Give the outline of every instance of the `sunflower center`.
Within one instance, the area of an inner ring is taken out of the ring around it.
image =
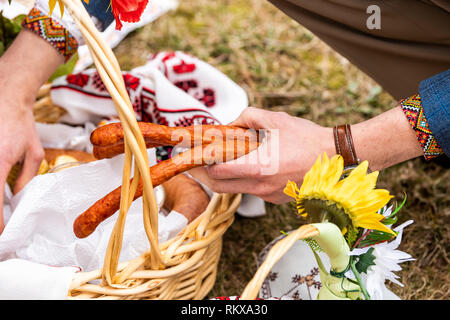
[[[307,221],[310,223],[326,222],[330,222],[335,224],[342,230],[347,227],[351,224],[351,220],[345,211],[337,206],[336,204],[330,203],[326,201],[318,199],[303,199],[303,206],[307,215]]]

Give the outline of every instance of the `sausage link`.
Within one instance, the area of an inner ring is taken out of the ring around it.
[[[259,135],[255,132],[241,127],[220,125],[200,125],[184,127],[170,127],[151,123],[141,122],[137,123],[143,135],[147,148],[159,146],[168,146],[193,147],[197,145],[208,144],[215,141],[217,139],[239,141],[241,140],[258,141]],[[93,150],[94,155],[97,159],[110,158],[124,152],[124,137],[122,123],[112,123],[101,127],[93,131],[90,138],[94,147]]]
[[[244,155],[256,149],[259,145],[259,141],[239,141],[237,144],[232,141],[222,141],[194,147],[169,159],[150,167],[150,174],[154,188],[176,175],[196,167],[216,163],[220,163],[234,159]],[[115,213],[120,208],[121,190],[120,186],[95,203],[75,220],[73,227],[75,235],[79,238],[84,238],[90,235],[100,223]],[[141,178],[134,197],[134,200],[142,196],[143,190],[143,183]]]

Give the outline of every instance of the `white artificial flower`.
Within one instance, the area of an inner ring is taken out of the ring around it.
[[[353,249],[349,254],[358,256],[367,252],[370,248],[374,249],[372,253],[375,257],[374,264],[368,268],[367,273],[361,273],[361,279],[369,294],[372,300],[380,300],[401,299],[385,287],[386,280],[389,280],[398,285],[403,286],[403,284],[396,279],[400,278],[393,272],[402,270],[399,264],[408,261],[416,260],[410,255],[397,249],[401,242],[403,229],[414,222],[410,220],[392,230],[399,232],[396,238],[390,242],[385,242],[361,249]],[[391,215],[392,207],[391,207],[384,211],[385,216]],[[349,271],[348,276],[354,278],[353,272]]]

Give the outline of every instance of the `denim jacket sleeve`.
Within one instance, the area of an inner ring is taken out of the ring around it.
[[[435,138],[447,156],[450,157],[450,69],[445,71],[421,82],[419,88],[419,93],[422,100],[423,111],[425,115],[432,133]]]

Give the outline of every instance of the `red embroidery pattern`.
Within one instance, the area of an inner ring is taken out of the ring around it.
[[[189,78],[191,79],[179,79],[184,76],[193,77],[196,75],[188,75],[197,69],[196,63],[189,61],[188,56],[179,54],[176,52],[167,52],[160,55],[151,56],[151,59],[157,62],[158,69],[165,74],[165,75],[173,84],[192,96],[196,99],[203,102],[206,107],[210,108],[216,106],[216,94],[215,90],[201,85],[197,79]],[[173,72],[174,77],[171,77],[169,70]]]
[[[159,109],[156,106],[155,108],[153,112],[153,113],[156,123],[163,125],[169,125],[169,124],[166,118],[162,116],[161,115]],[[156,103],[155,101],[155,107],[156,105]]]
[[[143,121],[155,123],[163,125],[170,125],[166,117],[162,116],[155,100],[151,97],[147,95],[142,94],[139,98],[139,107],[135,107],[135,112],[139,115],[142,120]]]
[[[240,296],[219,296],[217,297],[210,299],[212,300],[240,300]],[[254,299],[257,300],[263,300],[265,299],[259,298]],[[278,298],[273,298],[276,299]]]
[[[196,80],[192,79],[188,80],[178,81],[173,84],[178,87],[184,91],[188,93],[189,89],[196,88],[198,87],[198,83]]]
[[[216,103],[215,91],[214,90],[210,88],[206,88],[202,90],[202,95],[198,93],[196,89],[198,89],[198,84],[197,80],[193,79],[188,79],[190,80],[184,80],[175,82],[174,85],[178,87],[187,93],[192,95],[198,100],[203,102],[205,106],[209,108],[214,106]],[[194,94],[189,93],[192,89],[194,92]]]
[[[175,52],[169,52],[165,54],[161,61],[162,63],[163,64],[158,67],[164,74],[168,79],[168,69],[166,63],[169,60],[173,58],[175,58]],[[156,58],[155,56],[154,58]]]
[[[162,62],[165,62],[170,59],[175,57],[175,52],[168,52],[168,54],[167,52],[163,58],[162,57]]]
[[[204,96],[199,99],[205,104],[206,107],[213,107],[215,104],[215,93],[213,89],[212,89],[207,88],[203,90],[203,91]]]
[[[87,85],[87,84],[89,80],[89,76],[85,74],[81,73],[77,73],[75,74],[71,74],[66,77],[67,82],[70,84],[81,87],[82,88]]]
[[[107,89],[98,73],[99,72],[95,72],[92,77],[92,86],[99,91],[103,92],[107,91]]]
[[[196,67],[195,64],[189,64],[182,60],[180,64],[178,65],[174,65],[173,67],[173,71],[178,74],[189,73],[195,71]]]
[[[197,116],[189,117],[183,116],[178,120],[174,122],[175,127],[176,126],[188,126],[202,124],[218,124],[217,120],[211,117],[206,116],[196,115]]]
[[[126,87],[132,89],[132,90],[136,90],[140,83],[140,79],[128,73],[127,73],[123,75],[123,76],[125,84]]]

